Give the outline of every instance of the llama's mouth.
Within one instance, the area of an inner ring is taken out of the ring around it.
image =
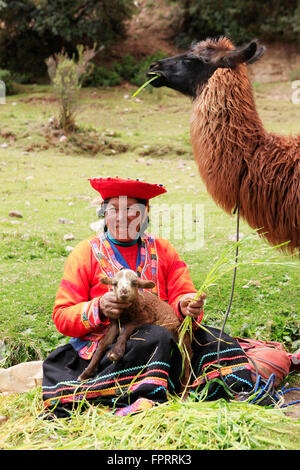
[[[146,73],[146,77],[149,79],[150,79],[156,75],[156,79],[151,82],[151,86],[155,87],[159,87],[164,86],[166,81],[164,75],[161,71],[150,71]]]

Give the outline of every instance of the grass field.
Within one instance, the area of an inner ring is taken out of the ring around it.
[[[81,108],[77,118],[78,132],[65,136],[51,128],[50,121],[56,113],[56,103],[48,86],[23,86],[18,94],[7,98],[6,104],[0,106],[0,175],[1,179],[0,248],[0,331],[2,366],[6,367],[24,361],[43,358],[59,344],[65,343],[66,339],[56,331],[52,318],[53,303],[69,248],[93,234],[89,224],[97,220],[95,206],[97,194],[89,185],[88,178],[96,176],[115,176],[137,178],[166,185],[168,193],[160,197],[159,205],[187,204],[200,206],[203,237],[198,243],[190,244],[186,238],[178,238],[172,228],[168,237],[188,264],[196,288],[200,285],[224,248],[233,243],[228,239],[235,235],[235,218],[226,214],[212,201],[197,173],[189,141],[189,117],[191,104],[188,99],[168,90],[143,91],[136,99],[130,99],[133,88],[126,86],[109,89],[82,89],[81,94]],[[252,260],[265,259],[263,264],[244,264],[238,271],[234,300],[226,328],[229,334],[284,342],[289,352],[299,348],[300,288],[299,261],[268,247],[266,243],[254,234],[241,243],[241,259]],[[291,83],[273,84],[255,84],[258,109],[267,130],[283,133],[299,134],[299,106],[290,102]],[[13,405],[6,403],[7,398],[0,397],[0,407],[8,407],[10,418],[8,426],[17,432],[22,419],[30,423],[27,433],[17,439],[10,437],[0,443],[0,448],[24,447],[41,448],[42,436],[35,436],[34,427],[36,420],[33,409],[26,414],[26,404],[21,404],[21,398],[16,398]],[[230,295],[232,271],[218,281],[217,285],[209,289],[205,313],[205,323],[221,327]],[[278,440],[271,431],[269,442],[255,441],[259,424],[248,430],[250,438],[245,441],[228,440],[224,448],[236,448],[240,441],[245,448],[278,448]],[[287,433],[279,438],[283,448],[295,447],[295,425],[282,412],[266,410],[272,423],[272,413],[276,413],[280,429],[285,429]],[[162,215],[155,227],[164,235],[164,208],[153,203],[152,213]],[[163,444],[164,448],[188,448],[188,440],[181,437],[181,441]],[[55,448],[57,439],[48,427],[48,436],[45,441],[45,448]],[[103,410],[94,415],[95,435],[100,432],[97,423],[103,420]],[[130,443],[121,439],[118,445],[124,448],[135,448],[134,438]],[[240,231],[246,236],[254,232],[242,221]],[[213,444],[204,439],[202,444],[208,448],[222,448],[221,444]],[[71,434],[63,439],[69,449],[75,437]],[[113,448],[114,440],[101,443],[102,448]],[[222,404],[216,404],[214,409],[217,417],[221,412]],[[20,211],[22,218],[9,216],[12,211]],[[72,234],[74,239],[64,241],[64,235]],[[33,396],[24,394],[24,403]],[[299,378],[294,376],[290,379],[298,384]],[[39,398],[35,394],[33,402],[37,404]],[[226,412],[230,416],[231,408],[226,406]],[[117,418],[109,416],[108,423]],[[133,428],[135,418],[130,418]]]

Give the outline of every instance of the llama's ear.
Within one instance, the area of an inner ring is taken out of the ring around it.
[[[108,277],[104,277],[100,279],[100,283],[104,284],[105,285],[114,285],[114,281],[115,282],[113,278]]]
[[[246,56],[248,56],[247,60],[245,61],[247,64],[251,64],[255,62],[260,59],[260,58],[265,52],[267,47],[260,45],[258,40],[253,40],[249,45],[246,52]],[[256,44],[256,48],[254,54],[251,54],[251,49],[253,53],[253,45]]]
[[[214,59],[215,65],[222,68],[235,68],[238,64],[243,63],[251,64],[258,60],[264,53],[266,49],[265,47],[260,45],[258,40],[254,39],[256,40],[251,41],[247,46],[238,48],[233,50],[225,51],[220,52]]]
[[[155,286],[155,282],[151,280],[134,279],[136,280],[132,281],[133,285],[134,285],[140,288],[147,289],[154,288]]]

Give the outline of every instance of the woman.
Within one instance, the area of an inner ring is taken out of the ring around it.
[[[155,325],[144,325],[135,332],[128,341],[124,357],[113,364],[105,355],[100,362],[97,376],[85,382],[79,382],[78,377],[86,367],[96,348],[99,340],[105,335],[111,319],[120,318],[122,310],[130,305],[117,301],[114,294],[98,280],[104,276],[112,276],[123,267],[134,269],[142,279],[153,279],[156,286],[150,291],[170,304],[181,321],[188,315],[193,318],[194,339],[193,344],[193,375],[189,389],[196,398],[208,382],[207,399],[214,399],[229,395],[227,387],[212,379],[220,377],[217,356],[218,330],[209,327],[209,332],[198,326],[202,319],[205,293],[193,302],[196,292],[187,267],[174,248],[167,240],[158,238],[144,232],[148,224],[149,200],[166,192],[164,186],[127,179],[115,178],[90,179],[91,186],[103,197],[102,209],[105,219],[105,231],[80,243],[69,255],[55,301],[53,316],[56,327],[62,334],[71,337],[69,343],[54,350],[43,363],[43,397],[46,410],[50,411],[58,417],[68,416],[74,405],[83,402],[83,398],[93,403],[101,403],[117,409],[117,414],[123,414],[140,406],[149,406],[154,402],[164,402],[167,398],[167,391],[177,393],[181,368],[181,355],[171,335],[165,328]],[[245,354],[234,339],[223,334],[219,354],[222,377],[237,394],[253,389],[250,367]]]

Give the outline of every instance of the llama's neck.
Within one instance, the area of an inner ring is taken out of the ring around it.
[[[191,119],[191,138],[195,159],[202,177],[205,182],[208,191],[212,196],[227,212],[231,212],[237,202],[241,178],[246,166],[254,151],[264,137],[265,133],[262,123],[257,113],[252,90],[247,70],[245,65],[240,65],[235,70],[223,69],[218,69],[203,88],[195,100],[193,107]]]

